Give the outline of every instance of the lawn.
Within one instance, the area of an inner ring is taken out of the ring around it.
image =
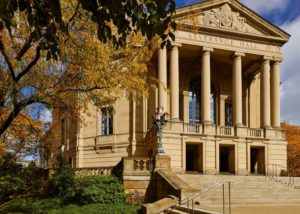
[[[76,204],[65,204],[61,199],[57,198],[36,198],[31,197],[25,198],[14,199],[0,206],[0,213],[26,213],[39,214],[43,213],[48,214],[61,214],[59,213],[68,214],[100,214],[131,214],[138,213],[140,206],[135,205],[121,204],[93,204],[85,205],[81,206]]]

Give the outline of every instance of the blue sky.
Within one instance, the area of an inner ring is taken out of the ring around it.
[[[283,61],[281,64],[281,117],[282,121],[287,121],[293,124],[300,125],[300,0],[241,0],[239,1],[269,21],[287,32],[291,35],[290,41],[284,46],[282,51],[283,55]],[[201,0],[176,0],[177,7],[197,2],[201,2]]]

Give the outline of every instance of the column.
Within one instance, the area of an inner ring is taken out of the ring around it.
[[[202,71],[201,80],[201,111],[202,119],[203,123],[211,123],[211,108],[210,104],[211,86],[211,77],[210,58],[210,53],[213,52],[213,49],[204,47],[203,50],[202,58],[202,62],[201,73]]]
[[[227,99],[227,95],[220,95],[219,100],[220,100],[219,109],[220,109],[219,112],[219,125],[224,126],[225,126],[225,100]]]
[[[261,67],[261,109],[262,127],[268,128],[269,126],[270,128],[270,59],[266,57],[264,57]]]
[[[280,63],[279,59],[272,64],[271,73],[271,123],[272,127],[280,127],[280,69],[279,67]]]
[[[132,102],[131,100],[132,104],[132,136],[131,147],[132,145],[131,150],[131,156],[133,156],[136,152],[136,98],[134,97],[132,97]]]
[[[181,92],[183,93],[183,122],[185,123],[189,123],[189,93],[190,92],[186,91]]]
[[[167,108],[167,51],[165,46],[163,49],[159,48],[158,51],[158,77],[159,81],[158,94],[158,103],[159,107],[163,107],[166,112]]]
[[[180,44],[171,44],[173,45],[171,50],[170,65],[170,77],[171,97],[171,103],[170,101],[171,107],[171,119],[179,119],[179,54],[178,47],[180,47]]]
[[[234,55],[233,64],[232,86],[233,110],[233,125],[238,126],[242,126],[242,56],[246,55],[245,54],[236,52]]]

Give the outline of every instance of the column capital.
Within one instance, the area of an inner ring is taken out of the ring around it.
[[[236,57],[234,56],[239,56],[244,57],[245,55],[245,53],[241,52],[234,52],[233,56]]]
[[[189,96],[189,91],[184,90],[183,92],[182,90],[182,95],[185,96]]]
[[[269,56],[263,56],[262,60],[265,61],[269,61],[273,60],[273,57]]]
[[[281,58],[275,58],[274,56],[273,62],[274,60],[274,64],[279,64],[284,60]]]
[[[171,42],[172,49],[173,48],[178,48],[182,47],[182,44],[177,42]]]
[[[202,51],[203,49],[203,52],[213,52],[214,49],[210,47],[203,47]]]
[[[220,100],[224,100],[228,99],[229,96],[227,95],[222,95],[221,93],[220,98]]]

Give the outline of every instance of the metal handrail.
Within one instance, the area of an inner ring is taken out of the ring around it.
[[[190,197],[188,197],[181,201],[168,207],[163,211],[165,211],[171,208],[176,206],[181,205],[187,204],[187,212],[189,213],[190,210],[189,205],[190,200],[192,203],[192,213],[194,214],[194,199],[205,195],[215,188],[222,186],[222,200],[223,200],[222,204],[223,210],[223,214],[225,214],[225,184],[228,183],[228,195],[229,199],[228,203],[229,207],[229,214],[231,214],[231,186],[230,182],[218,182],[213,185],[203,190],[202,190],[195,194]]]
[[[278,179],[280,176],[279,172],[278,174],[278,170],[286,169],[287,174],[288,180],[288,186],[290,186],[294,187],[295,185],[295,180],[294,171],[296,167],[292,167],[287,169],[286,168],[286,166],[278,164],[264,164],[266,165],[266,169],[268,169],[268,166],[272,166],[271,176],[267,173],[266,172],[266,177],[268,177],[276,181],[277,182],[283,182],[282,180]]]

